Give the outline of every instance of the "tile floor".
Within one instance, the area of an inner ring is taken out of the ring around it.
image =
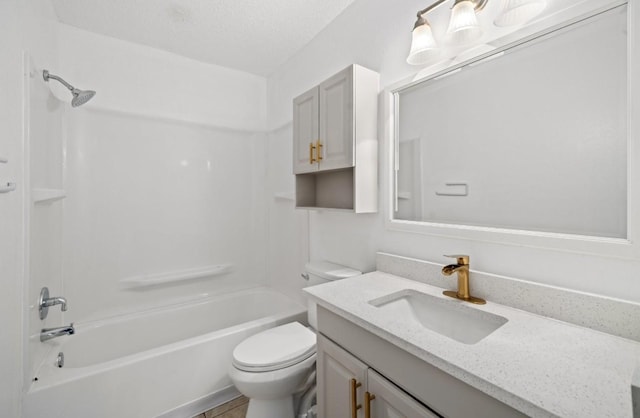
[[[229,402],[212,409],[194,417],[195,418],[245,418],[248,406],[249,399],[243,396],[242,396]]]

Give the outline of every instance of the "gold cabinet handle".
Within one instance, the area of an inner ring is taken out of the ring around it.
[[[317,143],[317,160],[318,162],[322,160],[323,159],[322,154],[323,145],[318,138]]]
[[[357,418],[357,410],[363,406],[361,404],[357,404],[357,389],[363,385],[361,383],[357,382],[355,378],[350,380],[350,389],[351,411],[351,418]]]
[[[367,391],[364,396],[364,414],[365,418],[371,418],[371,401],[375,399],[375,395],[372,394]]]
[[[312,164],[317,161],[314,158],[314,151],[316,148],[316,147],[313,142],[310,142],[309,147],[309,163]]]

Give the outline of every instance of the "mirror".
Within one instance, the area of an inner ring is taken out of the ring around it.
[[[628,144],[627,7],[623,5],[501,51],[484,59],[395,91],[396,156],[394,206],[391,219],[437,224],[627,239],[627,148]]]

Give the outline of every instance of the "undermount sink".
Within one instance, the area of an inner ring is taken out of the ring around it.
[[[474,344],[486,337],[509,321],[501,316],[465,306],[464,302],[450,301],[413,290],[403,290],[369,301],[369,303],[383,311],[387,314],[396,317],[405,317],[409,321],[413,321],[422,327],[465,344]]]

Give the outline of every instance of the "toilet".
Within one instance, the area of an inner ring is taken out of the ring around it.
[[[316,303],[309,301],[308,306],[309,329],[296,321],[263,331],[244,340],[233,350],[233,360],[229,372],[230,377],[237,389],[250,400],[246,418],[295,418],[297,398],[315,384],[316,338],[315,330],[317,326]],[[308,287],[362,274],[361,272],[344,266],[323,261],[306,263],[305,268],[307,274],[302,276],[308,279]]]

